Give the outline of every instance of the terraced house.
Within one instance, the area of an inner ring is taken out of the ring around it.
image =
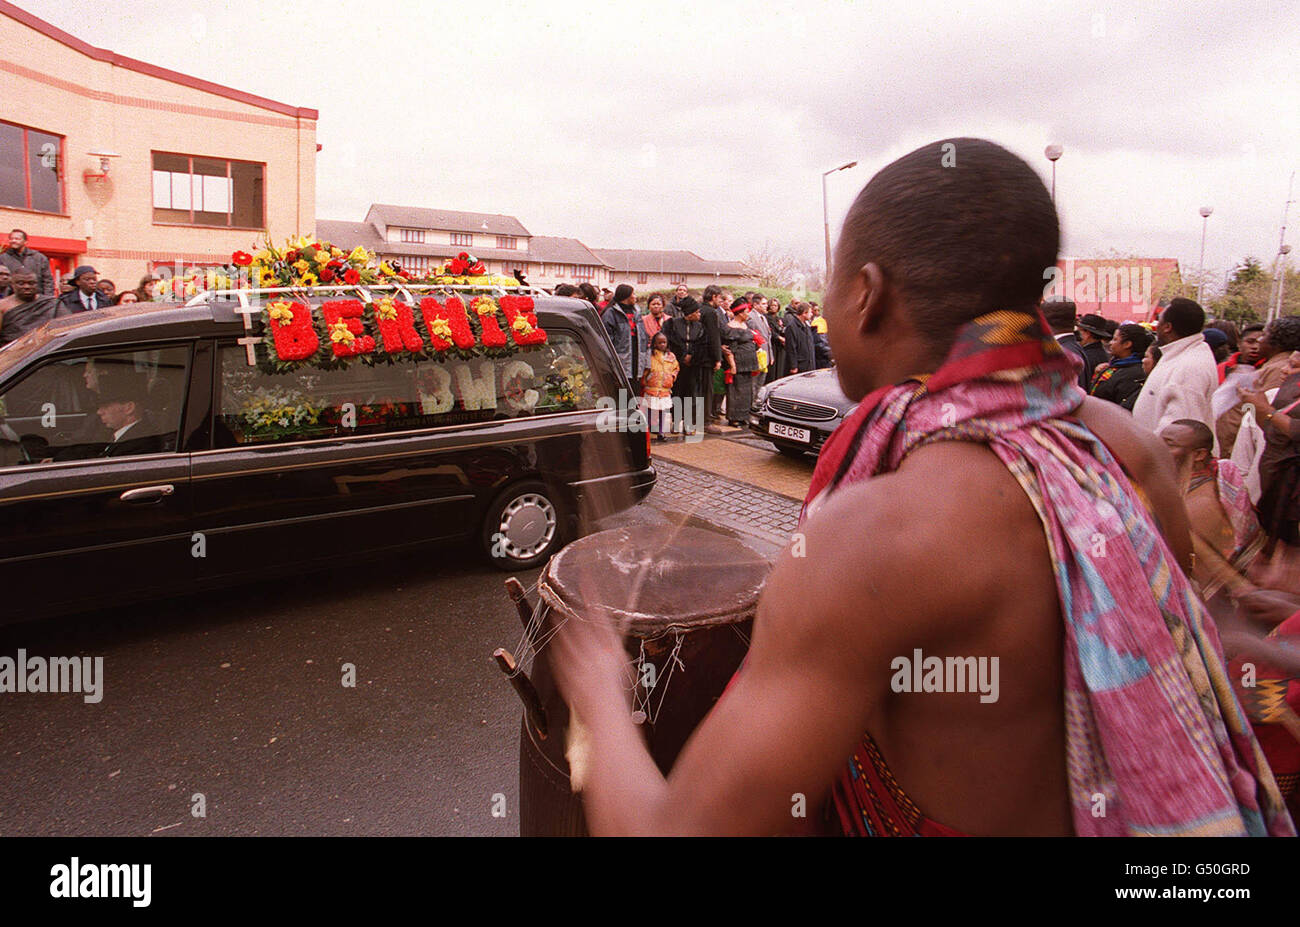
[[[551,287],[560,282],[577,283],[588,282],[601,286],[627,282],[643,290],[669,289],[681,282],[696,290],[711,283],[738,288],[747,284],[740,261],[709,261],[687,250],[667,251],[592,249],[576,238],[533,235],[515,216],[372,203],[363,222],[318,219],[315,229],[316,236],[348,249],[361,245],[414,274],[425,274],[464,250],[486,263],[488,272],[510,275],[519,270],[533,285]]]

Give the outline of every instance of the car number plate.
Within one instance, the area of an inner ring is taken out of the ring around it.
[[[809,443],[811,439],[811,434],[810,430],[786,425],[778,422],[769,422],[769,433],[772,435],[795,440],[806,443]]]

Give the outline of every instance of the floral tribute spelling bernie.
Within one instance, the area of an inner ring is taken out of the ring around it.
[[[366,362],[417,358],[505,356],[546,343],[547,333],[538,325],[532,297],[520,295],[474,296],[468,308],[459,296],[422,296],[414,307],[395,297],[386,295],[367,303],[355,298],[329,299],[314,307],[302,299],[288,296],[271,301],[265,310],[265,341],[273,364],[281,369],[308,365],[332,368],[356,358]]]

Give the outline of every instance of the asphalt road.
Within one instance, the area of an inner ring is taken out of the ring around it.
[[[103,701],[88,705],[81,694],[15,693],[0,695],[0,835],[517,835],[519,701],[490,658],[498,645],[517,651],[522,628],[499,573],[472,552],[442,549],[419,552],[383,565],[368,563],[344,575],[321,573],[241,586],[209,594],[0,628],[0,655],[103,656]],[[636,522],[670,526],[674,519],[652,500],[604,521],[603,528]],[[344,664],[355,666],[355,687],[343,686]],[[534,571],[519,576],[527,587],[537,576]]]

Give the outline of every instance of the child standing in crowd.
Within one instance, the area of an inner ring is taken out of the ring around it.
[[[679,372],[679,364],[674,354],[668,350],[668,338],[662,331],[653,336],[649,365],[642,373],[642,386],[648,412],[649,428],[661,442],[666,440],[665,435],[672,430],[672,389]]]

